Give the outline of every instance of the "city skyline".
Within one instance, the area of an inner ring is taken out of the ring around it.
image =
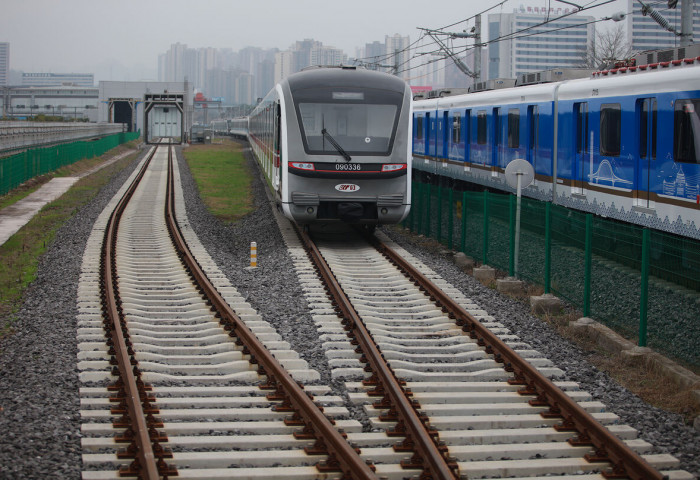
[[[96,80],[157,80],[158,56],[176,42],[195,48],[231,48],[235,50],[251,47],[286,49],[296,41],[311,38],[342,50],[349,57],[355,57],[355,49],[387,35],[418,37],[417,27],[438,28],[468,18],[484,9],[502,2],[495,0],[486,5],[466,5],[456,0],[446,0],[439,9],[426,8],[424,3],[413,0],[403,1],[393,0],[381,3],[357,0],[352,8],[331,6],[317,0],[304,0],[293,4],[273,0],[240,4],[223,0],[209,0],[195,4],[178,0],[152,0],[142,3],[135,0],[92,2],[81,0],[58,2],[50,0],[10,0],[3,6],[4,14],[0,18],[0,42],[10,42],[12,51],[10,69],[14,71],[60,73],[94,73]],[[625,0],[617,0],[588,12],[599,17],[627,8]],[[534,6],[564,8],[566,4],[537,0],[522,2]],[[509,11],[521,5],[510,1],[491,11]],[[269,15],[273,10],[281,15]],[[259,25],[257,18],[266,20]]]

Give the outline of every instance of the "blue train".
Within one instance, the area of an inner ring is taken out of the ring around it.
[[[413,167],[419,171],[504,191],[514,191],[506,183],[504,171],[510,161],[521,157],[531,163],[535,171],[535,180],[522,194],[572,208],[700,240],[700,57],[667,62],[605,70],[584,78],[419,100],[414,101],[413,126]]]

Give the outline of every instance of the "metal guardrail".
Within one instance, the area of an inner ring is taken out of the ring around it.
[[[60,122],[0,122],[0,154],[9,153],[19,150],[41,146],[109,135],[126,131],[126,124],[104,123]]]
[[[20,153],[14,154],[0,159],[0,195],[6,194],[23,183],[33,178],[53,171],[59,168],[76,162],[83,159],[102,155],[109,150],[121,144],[139,138],[139,132],[122,132],[106,136],[93,141],[75,141],[47,147],[27,149]]]

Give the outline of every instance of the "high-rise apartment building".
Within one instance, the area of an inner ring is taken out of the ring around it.
[[[280,80],[309,66],[316,65],[339,65],[347,63],[347,59],[345,55],[341,50],[331,46],[324,46],[321,42],[310,39],[295,42],[287,51],[275,53],[275,82],[279,82]]]
[[[411,57],[410,44],[410,36],[403,37],[398,34],[391,36],[385,36],[385,53],[388,59],[383,63],[391,65],[395,74],[406,80],[409,78],[410,74],[409,66]]]
[[[510,13],[488,14],[488,61],[486,71],[482,73],[482,79],[503,78],[514,78],[521,74],[563,67],[575,68],[582,65],[588,46],[595,36],[594,17],[581,15],[566,15],[569,9],[528,7],[521,7]]]
[[[4,86],[9,84],[10,57],[10,46],[9,42],[0,42],[0,85]]]
[[[364,51],[360,55],[362,62],[368,69],[375,70],[380,70],[380,65],[384,64],[387,60],[386,55],[386,44],[375,40],[374,42],[365,44]]]
[[[639,52],[650,50],[667,49],[680,46],[680,36],[666,30],[655,21],[651,16],[642,14],[642,5],[636,0],[628,0],[628,6],[627,11],[632,13],[628,15],[626,21],[627,39],[632,48],[633,52]],[[666,8],[666,2],[648,2],[663,16],[676,31],[681,32],[681,2],[690,0],[680,0],[675,9]],[[700,2],[695,1],[693,8],[693,38],[697,41],[700,37]]]

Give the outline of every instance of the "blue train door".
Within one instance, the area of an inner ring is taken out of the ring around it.
[[[572,168],[572,193],[585,194],[585,183],[587,179],[586,172],[586,165],[590,165],[591,160],[588,158],[592,151],[592,145],[588,146],[588,124],[589,114],[587,101],[586,102],[574,103],[575,143],[575,153]]]
[[[638,122],[639,157],[636,163],[636,178],[637,188],[635,191],[636,205],[640,207],[649,208],[653,208],[655,203],[650,200],[650,193],[652,186],[650,180],[656,158],[657,106],[657,100],[654,98],[637,99],[636,107]]]
[[[448,156],[448,111],[443,111],[443,119],[441,127],[442,127],[442,147],[440,151],[440,156],[441,154],[443,160],[447,162]]]
[[[501,129],[500,108],[493,108],[492,113],[494,125],[493,141],[492,146],[492,175],[497,175],[497,168],[499,165],[500,152],[501,134]]]
[[[430,157],[432,153],[430,146],[431,142],[431,132],[432,128],[431,121],[431,115],[428,111],[425,118],[425,156]]]
[[[527,109],[527,129],[528,135],[526,160],[531,164],[532,164],[536,172],[537,147],[539,139],[539,131],[538,133],[539,119],[538,106],[534,105],[530,105]]]

